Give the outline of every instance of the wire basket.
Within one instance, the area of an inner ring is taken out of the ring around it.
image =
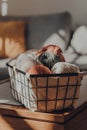
[[[51,112],[56,111],[62,111],[68,108],[72,108],[76,106],[79,96],[80,89],[81,83],[81,82],[83,75],[82,73],[72,73],[58,74],[54,74],[36,75],[29,75],[29,74],[19,70],[17,68],[13,66],[8,62],[7,64],[10,77],[11,87],[12,94],[15,99],[21,103],[27,108],[31,111]]]

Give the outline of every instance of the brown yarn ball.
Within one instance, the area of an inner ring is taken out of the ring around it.
[[[34,65],[36,66],[32,66],[31,69],[28,70],[28,73],[31,74],[51,74],[52,73],[50,69],[48,67],[41,65]]]

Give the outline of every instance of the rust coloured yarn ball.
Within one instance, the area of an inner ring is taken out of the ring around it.
[[[29,74],[51,74],[52,73],[50,69],[48,67],[41,65],[35,65],[31,67],[28,71]]]

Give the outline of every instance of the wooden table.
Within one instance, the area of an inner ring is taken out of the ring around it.
[[[87,130],[87,102],[81,105],[81,106],[69,113],[59,114],[42,113],[40,112],[30,112],[29,110],[22,106],[16,106],[0,104],[0,130]]]

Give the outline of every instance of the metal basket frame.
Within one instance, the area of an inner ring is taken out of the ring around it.
[[[75,105],[79,97],[79,92],[78,92],[80,88],[81,84],[82,76],[83,78],[83,73],[70,73],[56,74],[52,74],[36,75],[30,75],[14,67],[8,63],[7,62],[8,69],[10,69],[12,73],[10,76],[11,86],[11,88],[12,94],[15,99],[20,102],[26,107],[30,110],[33,111],[41,111],[45,112],[60,111],[64,111],[68,109],[66,108],[72,109]],[[33,90],[35,93],[36,98],[33,101],[30,96],[30,93],[32,89],[30,82],[33,80],[35,81],[35,87],[33,87]],[[38,92],[42,90],[40,89],[46,89],[46,92],[45,99],[39,99]],[[56,89],[55,94],[55,98],[51,99],[47,98],[49,97],[49,90],[51,89]],[[39,77],[41,79],[46,78],[46,86],[43,86],[41,88],[38,82],[38,81]],[[50,86],[49,83],[51,79],[52,78],[56,78],[57,84],[56,82],[56,86]],[[59,83],[61,79],[61,78],[65,78],[66,76],[67,80],[66,85],[60,85]],[[58,95],[61,88],[64,89],[64,95],[61,99]],[[68,93],[69,95],[69,90],[70,88],[75,90],[72,91],[74,91],[71,97],[67,97]],[[70,80],[73,76],[76,80],[74,84],[69,84]],[[39,109],[39,103],[44,103],[44,109],[42,110]],[[58,110],[58,102],[60,102],[62,103],[62,107],[61,109],[59,108]],[[52,101],[54,105],[49,111],[49,103],[50,105]],[[32,106],[32,102],[36,104],[36,108],[33,110]],[[16,89],[18,89],[18,84],[20,85],[21,92]],[[68,102],[68,101],[70,102],[68,107],[66,107]],[[18,75],[20,78],[17,77]],[[16,78],[15,76],[16,75]]]

